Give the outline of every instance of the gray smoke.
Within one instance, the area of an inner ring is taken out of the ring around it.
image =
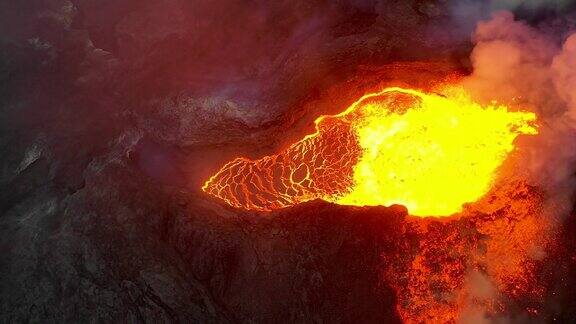
[[[576,163],[576,78],[576,33],[572,33],[569,24],[562,22],[555,33],[550,33],[549,24],[542,24],[537,28],[517,19],[510,11],[495,12],[489,20],[479,22],[473,35],[474,48],[471,55],[473,71],[471,75],[463,80],[463,84],[476,100],[486,103],[494,100],[516,107],[533,111],[538,115],[539,135],[525,139],[519,144],[525,158],[519,170],[526,173],[531,184],[537,186],[545,191],[544,217],[551,217],[551,223],[558,225],[568,216],[574,205],[573,197],[576,190],[576,180],[574,176]],[[519,322],[527,319],[519,318],[505,318],[489,319],[480,309],[472,308],[473,311],[466,311],[461,314],[461,321],[470,323],[507,322]],[[548,6],[555,10],[561,10],[569,5],[569,1],[499,1],[500,5],[521,6],[536,9]],[[478,276],[468,276],[468,284],[479,289],[487,286],[488,278],[484,282],[476,280]],[[493,297],[497,299],[497,292],[493,291]]]
[[[529,109],[537,113],[540,125],[540,135],[530,140],[527,144],[528,156],[526,168],[534,185],[544,188],[554,200],[559,197],[563,197],[561,206],[557,201],[551,201],[556,209],[567,210],[571,209],[571,202],[564,200],[571,196],[576,186],[573,176],[573,171],[576,160],[576,151],[573,143],[576,130],[576,97],[572,90],[576,84],[576,34],[570,36],[566,39],[558,39],[515,19],[511,12],[501,12],[494,15],[491,20],[479,23],[473,39],[475,44],[471,57],[474,72],[464,80],[464,85],[477,100],[484,101],[496,100],[500,102],[512,104]]]
[[[575,9],[576,5],[576,1],[572,0],[491,0],[487,1],[471,0],[453,0],[450,4],[449,9],[451,18],[456,26],[451,32],[466,38],[470,33],[474,31],[478,22],[484,20],[489,19],[493,13],[504,10],[521,14],[524,18],[536,20],[543,19],[542,16],[549,15],[547,18],[554,19],[561,16],[565,13]]]

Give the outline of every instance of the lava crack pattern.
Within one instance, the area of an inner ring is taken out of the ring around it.
[[[337,195],[352,186],[352,171],[360,155],[360,148],[354,135],[350,130],[350,124],[345,121],[332,118],[320,124],[317,135],[310,136],[292,145],[282,153],[265,157],[254,161],[244,158],[237,158],[226,165],[204,185],[203,190],[222,199],[232,206],[251,210],[268,211],[294,205],[299,203],[324,197]]]
[[[414,216],[447,216],[460,212],[464,204],[476,201],[486,194],[493,185],[499,168],[515,148],[514,141],[520,134],[536,134],[535,114],[527,112],[510,112],[506,106],[482,106],[472,101],[461,88],[445,88],[442,95],[425,93],[415,90],[389,87],[378,93],[365,95],[340,114],[320,117],[316,120],[316,132],[277,154],[254,160],[239,157],[227,164],[203,185],[204,191],[225,201],[232,206],[249,210],[269,211],[316,199],[347,205],[365,206],[403,204]],[[432,183],[436,189],[430,190]]]

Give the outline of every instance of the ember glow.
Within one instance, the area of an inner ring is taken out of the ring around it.
[[[402,88],[389,88],[377,93],[365,95],[340,114],[320,117],[316,120],[316,131],[282,152],[256,160],[238,158],[227,164],[204,184],[203,190],[235,207],[251,210],[268,211],[315,199],[321,199],[343,205],[370,206],[400,204],[406,206],[411,214],[417,216],[448,216],[459,212],[464,204],[477,201],[489,191],[498,175],[498,169],[515,148],[514,141],[521,134],[537,134],[535,113],[513,112],[506,106],[482,106],[472,101],[461,88],[450,87],[437,94]]]

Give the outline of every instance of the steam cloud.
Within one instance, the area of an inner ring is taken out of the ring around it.
[[[464,80],[464,86],[480,101],[494,100],[521,105],[533,110],[540,116],[540,134],[528,147],[529,153],[526,168],[533,183],[544,188],[554,200],[549,202],[561,213],[571,208],[570,198],[576,186],[573,175],[573,166],[576,161],[576,151],[573,144],[576,131],[576,95],[573,90],[576,85],[576,34],[569,35],[566,39],[555,39],[542,31],[514,19],[510,12],[501,12],[494,15],[490,21],[480,22],[474,35],[475,46],[471,58],[474,70],[471,76]]]
[[[545,217],[550,217],[551,223],[557,225],[567,217],[574,203],[573,197],[576,189],[576,180],[574,176],[574,166],[576,162],[576,61],[576,33],[566,32],[571,27],[565,24],[560,27],[552,29],[546,24],[535,27],[516,19],[511,12],[504,11],[493,14],[490,20],[479,22],[473,35],[474,48],[471,55],[473,73],[463,81],[463,85],[477,100],[485,102],[493,100],[522,107],[534,111],[538,114],[541,134],[530,139],[523,148],[527,157],[520,169],[528,173],[529,182],[545,191],[546,197],[544,209]],[[568,6],[569,1],[502,1],[514,8],[522,5],[531,9],[547,7],[559,10]],[[492,287],[488,278],[476,273],[468,276],[468,284],[472,295],[476,291],[487,292],[486,287]],[[490,322],[489,317],[477,308],[460,313],[462,322],[483,323]],[[501,318],[492,320],[498,322],[516,322],[522,319]],[[481,300],[486,298],[486,292],[474,297]],[[491,289],[490,294],[497,298],[497,292]]]

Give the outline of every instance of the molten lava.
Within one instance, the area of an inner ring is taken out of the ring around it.
[[[461,88],[446,89],[441,95],[400,88],[388,88],[378,93],[365,95],[340,114],[320,117],[316,120],[316,132],[308,136],[279,153],[256,160],[238,158],[228,163],[205,183],[203,190],[235,207],[251,210],[269,211],[316,199],[321,199],[339,204],[365,206],[401,204],[406,206],[413,216],[448,216],[461,211],[463,204],[479,200],[489,191],[497,176],[498,169],[514,149],[514,141],[520,134],[536,134],[535,114],[527,112],[513,112],[504,106],[482,106],[472,101]]]

